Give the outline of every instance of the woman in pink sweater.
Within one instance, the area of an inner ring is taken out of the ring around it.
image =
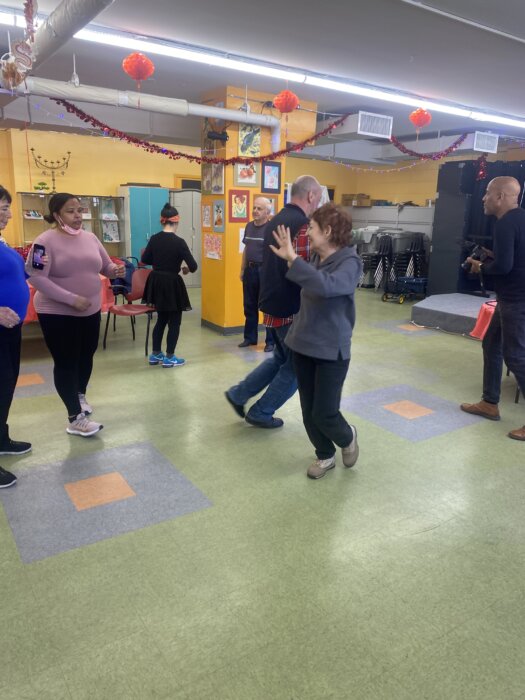
[[[92,372],[93,357],[98,345],[101,310],[99,273],[111,278],[124,276],[124,267],[113,263],[100,242],[93,233],[82,229],[82,204],[78,198],[68,193],[56,193],[49,200],[49,214],[43,218],[55,225],[36,238],[26,264],[26,271],[31,278],[30,283],[36,290],[34,302],[45,341],[54,361],[54,375],[55,387],[67,410],[69,422],[67,429],[68,434],[90,437],[104,427],[86,417],[93,412],[86,399],[87,386]],[[32,262],[36,245],[44,247],[49,262],[41,269],[35,269]]]

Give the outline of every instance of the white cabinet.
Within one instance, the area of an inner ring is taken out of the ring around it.
[[[192,254],[198,265],[198,271],[184,276],[184,281],[187,287],[201,287],[201,193],[193,190],[172,190],[170,193],[170,204],[178,210],[180,219],[177,231],[177,235],[185,240]]]

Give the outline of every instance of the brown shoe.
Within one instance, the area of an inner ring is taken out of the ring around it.
[[[516,440],[525,441],[525,426],[521,427],[523,428],[519,428],[508,433],[508,437]]]
[[[464,403],[460,405],[461,410],[470,414],[481,416],[490,420],[499,421],[500,417],[499,409],[497,404],[492,404],[482,400],[480,402],[472,404]]]

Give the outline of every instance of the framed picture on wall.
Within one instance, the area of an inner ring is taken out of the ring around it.
[[[249,222],[250,206],[250,196],[248,190],[229,190],[229,222],[232,223]]]
[[[211,218],[211,212],[212,208],[210,204],[206,204],[201,206],[201,227],[204,229],[211,229],[212,225]]]
[[[207,195],[212,194],[212,171],[211,164],[207,163],[202,165],[202,194]]]
[[[212,174],[211,179],[212,183],[211,186],[211,194],[224,194],[224,165],[221,163],[214,163],[211,165],[211,169]]]
[[[225,223],[224,210],[224,200],[213,200],[213,231],[218,232],[224,232]]]
[[[261,193],[272,193],[279,194],[281,187],[281,163],[273,161],[264,161],[262,164],[262,172]]]
[[[242,187],[258,187],[260,180],[260,163],[245,164],[239,163],[234,165],[234,185]]]
[[[239,124],[239,156],[246,157],[256,157],[260,156],[261,138],[261,127],[247,124]]]

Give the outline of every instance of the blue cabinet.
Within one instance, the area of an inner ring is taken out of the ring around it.
[[[119,188],[119,194],[125,197],[126,206],[125,207],[127,223],[126,228],[129,238],[126,242],[126,254],[140,259],[141,251],[145,248],[150,237],[162,229],[160,222],[160,213],[163,207],[169,200],[169,190],[165,188],[130,186]]]

